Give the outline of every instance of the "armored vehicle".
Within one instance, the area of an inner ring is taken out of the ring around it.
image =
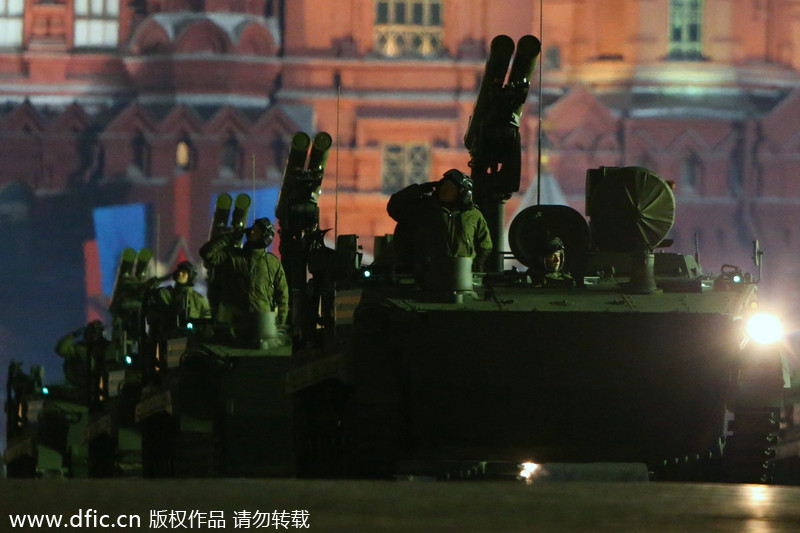
[[[62,337],[55,350],[64,360],[66,381],[58,383],[46,382],[41,367],[34,367],[26,374],[19,362],[10,362],[5,406],[6,412],[8,445],[5,457],[8,475],[12,477],[109,477],[117,475],[136,475],[141,473],[141,436],[134,422],[134,410],[141,388],[141,371],[137,363],[139,318],[143,295],[161,280],[147,276],[152,254],[146,247],[138,251],[127,247],[121,254],[110,308],[113,319],[110,342],[105,337],[103,323],[95,321]]]
[[[775,324],[761,312],[756,278],[729,264],[716,276],[705,275],[695,255],[670,252],[668,234],[674,221],[675,200],[670,183],[646,168],[603,167],[587,171],[587,218],[568,206],[536,205],[521,211],[509,225],[510,252],[503,249],[504,201],[519,188],[519,118],[539,50],[538,40],[529,35],[518,41],[508,83],[503,83],[515,45],[509,37],[495,38],[466,138],[476,202],[487,216],[496,249],[486,272],[471,272],[470,258],[454,258],[442,268],[421,275],[404,272],[392,261],[391,235],[376,240],[376,262],[364,266],[356,235],[338,236],[335,249],[325,247],[313,219],[297,235],[297,253],[286,248],[283,261],[303,267],[294,279],[295,344],[288,386],[293,396],[295,447],[298,475],[313,477],[383,477],[421,475],[450,478],[485,472],[488,464],[549,463],[636,463],[646,465],[653,479],[694,479],[767,482],[782,476],[775,464],[788,465],[794,454],[783,439],[793,431],[786,413],[793,394],[777,336],[763,338],[748,325]],[[307,193],[303,214],[315,214],[314,193]],[[557,250],[561,264],[548,266],[547,255]]]
[[[6,401],[8,448],[6,455],[8,474],[13,477],[106,477],[117,476],[176,477],[225,476],[287,476],[293,473],[290,408],[284,383],[291,355],[291,336],[276,324],[274,313],[266,313],[247,336],[234,337],[230,326],[212,317],[191,317],[186,300],[176,297],[168,304],[155,297],[158,285],[174,275],[148,277],[149,250],[122,252],[111,304],[112,340],[85,344],[85,351],[75,356],[76,373],[88,382],[85,387],[46,386],[38,368],[26,374],[18,363],[11,364]],[[225,192],[218,197],[210,235],[230,234],[232,244],[241,239],[250,204],[249,196],[241,193],[235,200]],[[212,305],[219,305],[219,285],[213,269],[209,269],[208,288]]]
[[[130,394],[112,400],[115,384],[100,358],[91,373],[92,388],[78,410],[58,404],[48,419],[41,375],[11,366],[6,400],[9,475],[42,475],[45,450],[72,475],[108,475],[123,471],[123,427],[138,441],[139,472],[147,476],[280,475],[387,478],[414,475],[453,479],[479,474],[516,475],[517,463],[633,463],[645,465],[653,478],[796,483],[799,434],[793,409],[800,399],[773,317],[764,313],[756,291],[761,277],[727,264],[714,276],[705,274],[696,255],[669,251],[669,236],[676,212],[671,183],[646,168],[608,166],[586,171],[586,216],[565,205],[534,205],[520,212],[508,226],[509,251],[505,249],[505,202],[520,188],[521,160],[519,125],[541,44],[536,37],[495,37],[465,138],[474,196],[492,233],[493,251],[484,272],[473,272],[471,257],[449,257],[425,272],[401,267],[391,235],[376,239],[374,262],[365,265],[357,235],[336,235],[334,248],[326,246],[317,203],[332,137],[326,133],[293,135],[276,216],[280,230],[280,253],[291,294],[290,328],[277,328],[266,314],[253,324],[251,337],[236,337],[218,320],[192,320],[182,313],[150,313],[137,288],[128,302],[121,284],[112,302],[116,363],[131,359],[124,373]],[[248,198],[219,195],[210,236],[240,231],[249,208]],[[209,268],[209,297],[212,309],[218,305],[217,274]]]

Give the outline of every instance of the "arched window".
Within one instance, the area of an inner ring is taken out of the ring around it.
[[[175,166],[177,172],[182,172],[194,169],[196,165],[196,154],[193,146],[187,136],[177,143],[175,151]]]
[[[701,187],[701,163],[699,157],[694,153],[690,153],[683,161],[681,167],[681,188],[686,192],[697,192]]]
[[[137,171],[141,173],[141,175],[148,175],[150,171],[151,155],[151,149],[149,144],[141,131],[137,131],[131,142],[132,158],[132,164]]]
[[[442,51],[443,23],[442,0],[375,0],[374,43],[377,52],[388,57],[412,56],[431,57],[438,56]]]
[[[702,50],[702,15],[703,7],[702,0],[670,0],[669,9],[669,48],[668,55],[669,59],[688,60],[694,60],[703,59]]]
[[[18,48],[22,46],[23,29],[24,0],[2,0],[0,3],[0,47],[5,48]]]
[[[239,178],[242,176],[243,160],[243,151],[234,134],[230,134],[222,147],[221,158],[221,165],[220,172],[222,177],[231,178]]]

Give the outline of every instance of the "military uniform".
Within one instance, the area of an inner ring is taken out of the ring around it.
[[[474,257],[473,270],[481,271],[485,261],[492,251],[492,243],[487,223],[481,212],[472,204],[465,205],[458,203],[444,204],[435,195],[429,196],[424,193],[431,188],[418,184],[412,184],[391,196],[387,206],[388,214],[399,223],[394,237],[401,240],[396,244],[398,253],[404,260],[413,263],[417,269],[425,269],[427,265],[451,257]]]
[[[562,272],[543,272],[538,270],[530,273],[532,284],[537,287],[556,288],[572,288],[575,286],[575,282],[570,274]]]
[[[78,336],[82,330],[80,329],[64,336],[56,343],[55,352],[64,359],[63,370],[67,382],[74,387],[83,391],[88,391],[89,383],[89,369],[88,365],[90,350],[89,342],[84,339],[78,341]],[[94,341],[98,343],[97,348],[104,353],[107,363],[115,361],[113,352],[110,348],[110,342],[102,337]]]
[[[262,247],[251,246],[247,244],[242,248],[234,247],[234,238],[229,234],[224,234],[208,242],[201,247],[200,254],[209,266],[216,269],[216,276],[220,284],[218,320],[226,322],[229,317],[231,322],[245,320],[254,313],[269,311],[277,309],[277,324],[285,323],[288,317],[289,305],[289,292],[285,274],[279,259]]]
[[[538,245],[538,263],[536,261],[528,273],[534,286],[538,287],[555,288],[571,288],[575,286],[575,282],[571,274],[563,270],[565,263],[565,255],[566,249],[562,240],[557,237],[553,237],[548,233],[543,236],[542,240]]]
[[[160,288],[156,290],[148,303],[148,315],[155,311],[166,312],[168,311],[176,315],[190,319],[196,319],[211,318],[211,313],[209,304],[206,298],[190,286],[176,283],[175,285]]]

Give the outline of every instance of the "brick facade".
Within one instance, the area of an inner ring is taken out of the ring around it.
[[[67,216],[96,205],[144,201],[150,205],[153,239],[165,254],[182,242],[192,256],[208,234],[209,198],[223,189],[280,184],[289,137],[296,130],[330,132],[335,139],[321,199],[323,227],[338,223],[337,233],[359,233],[366,251],[371,252],[372,236],[392,232],[393,224],[385,212],[387,147],[422,146],[422,167],[432,177],[452,167],[467,168],[468,156],[462,142],[491,38],[503,32],[516,40],[527,33],[542,37],[543,171],[554,177],[569,204],[582,210],[585,169],[600,166],[644,165],[675,183],[678,208],[673,237],[680,252],[693,252],[696,234],[706,270],[717,271],[723,263],[739,264],[749,271],[751,241],[759,238],[766,255],[764,276],[773,290],[797,301],[800,251],[800,79],[800,1],[704,0],[698,56],[675,57],[670,42],[669,0],[546,1],[541,33],[537,0],[449,0],[417,2],[427,10],[441,9],[433,53],[382,54],[377,0],[120,1],[115,47],[76,46],[74,2],[26,0],[20,46],[0,49],[0,214],[14,211],[19,202],[4,200],[4,190],[30,190],[30,201],[12,223],[29,217],[39,232],[60,199],[82,199],[56,211]],[[533,87],[523,118],[523,190],[508,203],[510,216],[537,175],[539,94]],[[192,157],[187,168],[176,166],[176,146],[185,141]],[[78,223],[70,232],[77,242],[92,239],[91,231]],[[387,9],[404,3],[412,17],[415,3],[393,0]]]

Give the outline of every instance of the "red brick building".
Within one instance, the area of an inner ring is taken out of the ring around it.
[[[410,182],[426,180],[452,167],[466,168],[469,157],[462,143],[491,38],[498,34],[541,36],[542,91],[533,86],[522,125],[524,189],[536,182],[539,106],[542,110],[542,169],[549,182],[545,203],[561,195],[581,211],[587,167],[642,165],[675,182],[679,213],[672,235],[680,252],[693,252],[697,240],[706,270],[718,271],[722,263],[740,264],[749,271],[751,242],[759,238],[766,253],[764,277],[790,303],[797,302],[800,271],[800,17],[799,0],[545,0],[543,7],[538,0],[133,0],[9,0],[0,4],[0,223],[4,226],[1,246],[19,257],[0,274],[20,285],[30,283],[60,291],[72,281],[83,286],[83,242],[94,239],[89,213],[93,207],[138,202],[148,205],[147,239],[165,261],[180,248],[192,258],[207,235],[211,200],[221,190],[280,186],[289,137],[295,131],[329,131],[335,138],[321,201],[323,226],[360,235],[368,253],[374,236],[393,231],[393,223],[385,213],[387,194]],[[41,247],[67,267],[57,278],[50,263],[37,261]],[[509,202],[508,215],[519,205],[524,190]]]

